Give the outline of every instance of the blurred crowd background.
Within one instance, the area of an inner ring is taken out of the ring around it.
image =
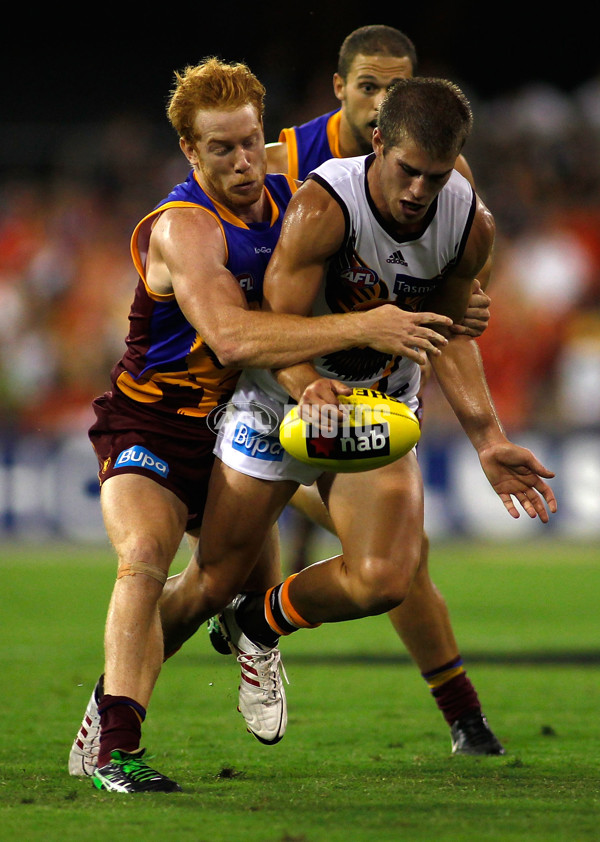
[[[0,134],[0,434],[85,432],[91,419],[90,400],[108,387],[110,368],[123,352],[129,306],[137,279],[129,254],[129,238],[135,225],[188,171],[163,110],[172,79],[169,75],[151,116],[128,107],[116,97],[110,118],[56,119],[2,121]],[[498,234],[491,287],[492,321],[480,343],[487,375],[501,417],[511,433],[534,428],[564,431],[597,428],[600,423],[600,77],[590,76],[565,90],[552,83],[524,82],[503,94],[480,93],[471,80],[456,78],[472,101],[476,126],[465,150],[480,194],[496,217]],[[320,61],[313,60],[302,76],[287,63],[282,45],[254,68],[267,88],[266,140],[275,141],[280,128],[309,119],[336,106],[330,85],[338,45]],[[451,428],[454,422],[433,384],[428,404],[427,423],[434,428]],[[424,63],[420,72],[451,76],[447,68]],[[197,60],[195,54],[172,68]]]

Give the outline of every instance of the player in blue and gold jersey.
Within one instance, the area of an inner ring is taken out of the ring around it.
[[[131,329],[127,342],[127,351],[113,372],[114,389],[139,403],[149,404],[163,412],[177,416],[206,417],[214,408],[226,402],[237,379],[238,369],[220,364],[214,352],[186,318],[180,308],[174,291],[157,293],[149,285],[146,272],[146,263],[152,230],[159,217],[168,210],[201,209],[215,222],[221,232],[226,253],[225,267],[236,279],[250,308],[256,309],[260,307],[264,271],[278,238],[284,213],[296,183],[284,175],[269,175],[265,177],[266,217],[264,221],[246,223],[204,191],[196,171],[192,170],[185,182],[176,186],[166,199],[138,224],[132,238],[132,253],[140,278],[130,316]]]
[[[264,87],[244,64],[227,64],[213,58],[178,74],[167,112],[191,168],[190,177],[143,219],[132,236],[132,255],[140,277],[131,309],[126,352],[112,372],[112,389],[93,403],[97,418],[89,433],[100,464],[101,502],[106,532],[117,553],[117,574],[106,622],[104,676],[96,688],[68,760],[71,774],[92,775],[95,787],[116,792],[177,791],[177,783],[147,766],[140,748],[141,725],[164,658],[164,638],[159,603],[172,560],[186,534],[198,538],[213,461],[214,432],[209,415],[228,401],[240,370],[246,367],[277,368],[364,343],[386,353],[416,355],[415,347],[433,354],[446,342],[435,326],[450,321],[433,313],[407,314],[392,305],[357,316],[340,314],[309,320],[295,315],[277,315],[260,309],[263,275],[281,229],[284,211],[295,187],[286,175],[268,175],[262,122]],[[279,680],[279,654],[275,647],[253,659],[259,696],[264,682]],[[258,574],[248,586],[259,587],[277,582],[276,557],[267,541]],[[185,626],[185,618],[175,605],[176,620]],[[276,703],[285,712],[285,700],[281,692]],[[199,569],[194,558],[190,570]]]

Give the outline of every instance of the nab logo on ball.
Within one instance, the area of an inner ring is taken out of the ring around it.
[[[306,445],[307,455],[312,458],[316,458],[336,460],[352,458],[357,459],[364,459],[374,457],[385,457],[390,455],[389,426],[386,422],[373,426],[369,429],[348,428],[345,433],[333,438],[322,436],[307,438]]]
[[[330,407],[333,412],[326,412],[327,407],[303,407],[302,416],[297,404],[286,414],[279,428],[279,437],[284,449],[298,461],[330,471],[344,473],[364,471],[382,467],[406,455],[418,442],[420,435],[420,426],[417,418],[408,406],[398,399],[368,388],[353,389],[352,395],[338,395],[339,405]]]

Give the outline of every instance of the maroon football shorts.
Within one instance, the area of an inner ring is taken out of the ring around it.
[[[116,393],[107,393],[93,401],[93,408],[97,419],[88,432],[99,462],[99,479],[101,484],[110,477],[126,473],[132,473],[148,477],[174,493],[188,508],[187,531],[200,526],[206,500],[209,480],[214,459],[213,450],[216,435],[206,426],[204,420],[178,416],[172,418],[167,414],[160,415]]]

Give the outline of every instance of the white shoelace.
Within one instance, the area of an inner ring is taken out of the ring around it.
[[[284,666],[281,660],[281,652],[277,649],[273,649],[263,654],[255,654],[241,653],[236,657],[242,668],[242,669],[250,667],[255,673],[260,685],[260,690],[265,693],[267,701],[273,702],[277,702],[277,687],[279,680],[279,669],[287,684],[289,684],[289,680]]]

